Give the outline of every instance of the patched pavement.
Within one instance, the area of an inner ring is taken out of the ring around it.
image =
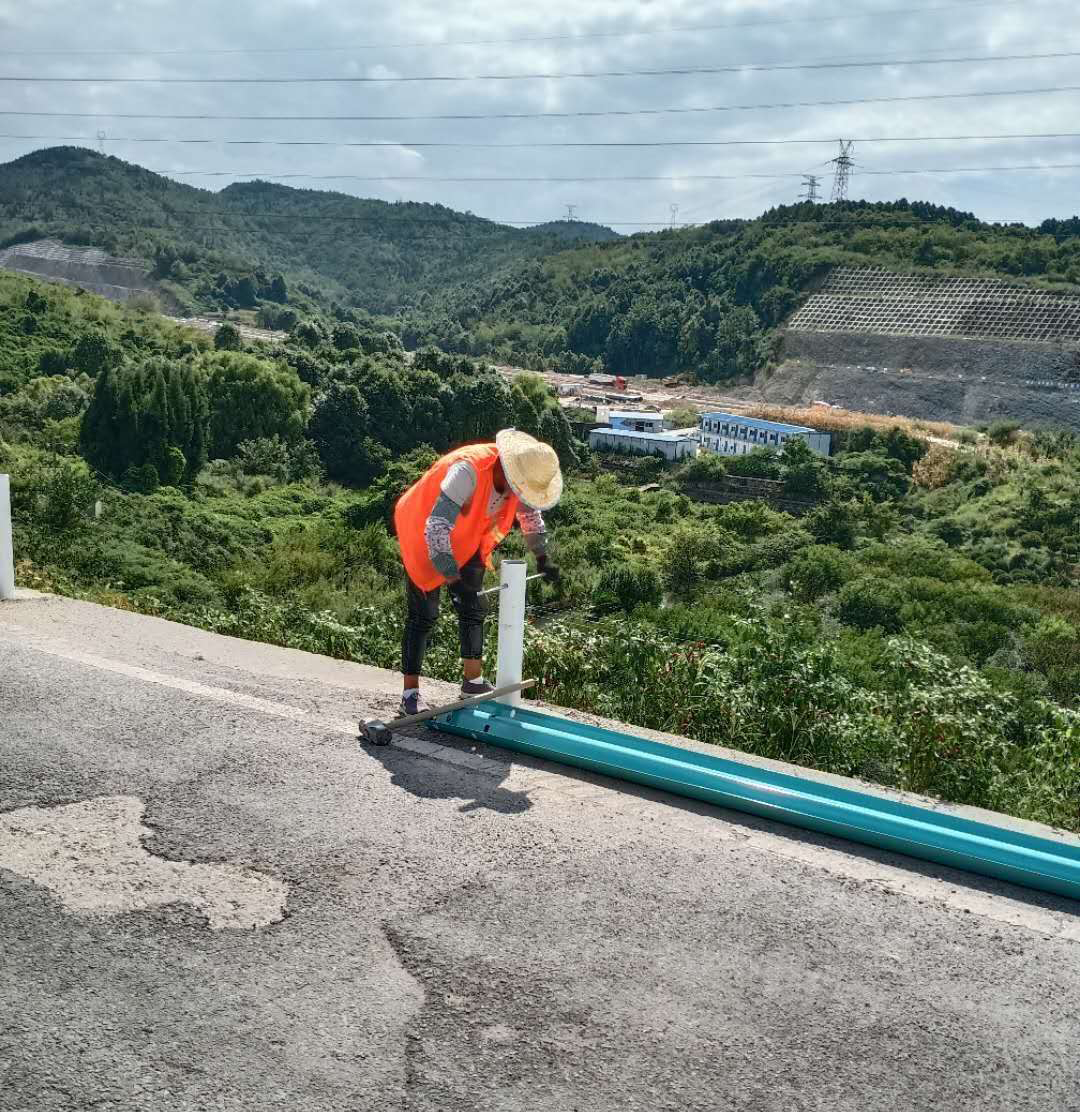
[[[0,1109],[36,1112],[106,1108],[126,1110],[653,1110],[1080,1109],[1080,922],[1075,905],[605,781],[421,732],[388,750],[364,749],[352,735],[355,718],[392,710],[396,679],[387,673],[209,635],[156,620],[54,598],[0,606]]]

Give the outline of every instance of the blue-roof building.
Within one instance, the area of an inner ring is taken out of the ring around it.
[[[699,430],[699,443],[703,449],[726,455],[746,454],[757,446],[779,451],[789,439],[798,438],[805,440],[813,452],[822,456],[830,455],[831,435],[806,427],[737,415],[725,412],[714,412],[702,414]]]

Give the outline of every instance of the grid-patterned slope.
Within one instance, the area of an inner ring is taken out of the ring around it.
[[[0,268],[45,280],[80,286],[116,301],[126,301],[140,295],[158,293],[148,277],[149,264],[139,259],[114,257],[97,248],[67,246],[55,240],[42,240],[15,245],[0,251]]]
[[[787,324],[790,331],[929,337],[987,338],[1042,343],[1080,343],[1080,297],[1060,295],[1012,286],[1003,281],[924,275],[901,275],[874,268],[838,268]]]

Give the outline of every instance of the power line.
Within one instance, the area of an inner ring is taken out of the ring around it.
[[[467,184],[471,183],[534,184],[644,182],[775,180],[801,178],[806,190],[803,198],[812,203],[818,202],[819,176],[802,174],[796,171],[770,173],[649,175],[557,176],[447,176],[322,174],[307,172],[274,173],[269,171],[213,170],[173,171],[164,168],[150,171],[168,177],[186,177],[191,176],[249,178],[268,181],[299,180],[376,182],[447,183]],[[851,170],[851,176],[885,176],[915,174],[987,173],[1078,169],[1080,163],[1049,163],[975,167],[938,167],[910,169]],[[572,221],[576,218],[569,210],[576,210],[578,205],[567,205],[567,220]]]
[[[106,142],[191,145],[268,146],[341,148],[462,147],[482,147],[488,149],[518,149],[536,147],[669,147],[692,146],[721,147],[810,145],[836,144],[835,138],[706,140],[674,140],[639,142],[548,142],[497,144],[404,142],[396,141],[273,140],[263,139],[121,137],[107,137]],[[1080,138],[1080,132],[1057,132],[1053,133],[1012,133],[924,136],[877,136],[861,137],[855,140],[861,144],[980,141],[1056,140]],[[57,143],[90,143],[94,137],[11,134],[0,134],[0,140],[12,140]]]
[[[1044,95],[1080,91],[1080,85],[1058,85],[1029,88],[809,101],[775,102],[768,103],[614,110],[586,110],[562,112],[383,115],[340,114],[332,115],[251,115],[196,113],[185,114],[98,112],[27,111],[15,109],[0,110],[0,116],[35,118],[159,120],[182,121],[297,122],[401,122],[420,121],[518,119],[563,119],[716,113],[742,111],[784,110],[807,107],[833,107],[888,103],[899,103]],[[204,142],[208,140],[132,140],[126,141],[155,141]],[[836,143],[834,139],[813,141]],[[5,136],[9,138],[32,138],[36,137]]]
[[[581,41],[651,36],[657,34],[691,33],[806,24],[825,24],[861,19],[877,19],[893,15],[905,15],[987,7],[1030,7],[1030,0],[967,0],[967,2],[921,7],[884,8],[866,12],[848,11],[841,15],[800,17],[774,20],[739,21],[714,24],[678,26],[609,32],[584,32],[488,39],[436,40],[404,42],[365,43],[340,46],[250,48],[187,48],[167,50],[97,49],[67,50],[20,50],[0,49],[0,56],[159,56],[318,53],[340,53],[362,50],[410,49],[564,41]]]
[[[0,75],[0,83],[53,84],[245,85],[455,83],[479,81],[516,81],[678,76],[879,68],[891,66],[931,66],[1055,60],[1080,57],[1080,50],[1029,54],[979,55],[938,58],[913,58],[864,61],[750,64],[739,65],[630,70],[453,75],[273,77],[81,77]]]

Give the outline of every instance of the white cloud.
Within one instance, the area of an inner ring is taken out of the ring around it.
[[[1076,93],[703,113],[589,118],[374,122],[165,121],[4,118],[8,134],[83,135],[90,146],[99,127],[108,133],[112,152],[145,165],[183,170],[385,174],[399,171],[449,177],[745,175],[734,181],[518,183],[326,183],[330,187],[367,196],[430,200],[504,219],[555,217],[576,202],[580,217],[605,221],[667,221],[669,203],[678,198],[681,217],[749,216],[800,194],[798,176],[772,183],[749,175],[815,172],[827,177],[837,136],[857,137],[857,168],[900,169],[1080,161],[1080,142],[1069,140],[887,144],[865,142],[869,137],[1076,131]],[[1066,0],[1036,0],[1024,6],[967,5],[945,11],[865,16],[865,8],[822,7],[807,0],[761,3],[728,0],[705,9],[693,0],[641,3],[624,0],[550,0],[544,5],[449,5],[431,0],[370,0],[362,6],[340,0],[242,0],[227,7],[214,0],[108,6],[90,23],[75,0],[0,1],[5,48],[32,50],[146,50],[347,47],[329,52],[4,57],[2,72],[27,75],[294,76],[513,73],[676,68],[839,58],[904,58],[1080,49],[1080,31],[1061,33],[1074,6]],[[383,115],[560,112],[860,99],[1075,84],[1076,58],[1041,61],[508,82],[281,85],[16,85],[6,89],[10,109],[254,115]],[[942,176],[855,176],[853,191],[870,199],[927,198],[996,219],[1035,221],[1076,212],[1080,171]],[[828,139],[819,145],[463,148],[423,147],[422,142],[528,143],[560,140],[656,143],[674,140]],[[389,149],[125,144],[118,137],[259,138],[391,142]],[[665,27],[768,22],[772,25],[662,34]],[[17,157],[42,141],[2,139],[0,158]],[[833,15],[852,17],[824,22],[776,22]],[[423,43],[417,47],[360,49],[378,44]],[[901,0],[878,0],[882,9],[900,9]],[[654,32],[626,37],[601,37],[631,30]],[[182,178],[224,185],[229,179]],[[529,42],[482,43],[516,37]]]

